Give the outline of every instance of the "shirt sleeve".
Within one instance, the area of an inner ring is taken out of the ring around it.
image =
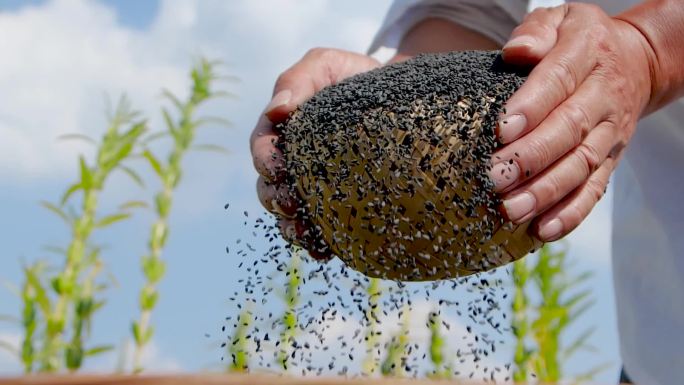
[[[527,0],[395,0],[390,8],[380,29],[367,52],[374,56],[382,56],[388,52],[397,49],[404,35],[415,25],[426,18],[441,18],[482,34],[503,46],[511,32],[522,20],[527,10]]]

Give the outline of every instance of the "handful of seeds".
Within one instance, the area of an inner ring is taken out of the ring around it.
[[[425,55],[357,75],[324,89],[294,111],[287,123],[280,127],[284,138],[281,145],[285,158],[292,193],[302,198],[298,215],[310,225],[303,239],[309,248],[318,251],[331,251],[351,267],[369,276],[408,281],[447,279],[488,270],[518,259],[540,245],[527,232],[527,224],[516,226],[506,222],[498,210],[501,202],[488,175],[490,159],[498,144],[495,134],[496,121],[503,109],[503,104],[525,80],[525,75],[506,65],[496,51],[468,51]]]

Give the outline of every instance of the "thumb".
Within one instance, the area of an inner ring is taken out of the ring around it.
[[[558,28],[565,17],[568,9],[567,4],[562,5],[550,8],[538,8],[528,14],[520,25],[514,29],[508,42],[504,45],[502,54],[504,61],[517,65],[535,65],[555,46],[558,36]]]

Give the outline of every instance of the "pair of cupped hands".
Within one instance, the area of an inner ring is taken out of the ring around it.
[[[503,200],[502,212],[511,221],[518,224],[532,220],[531,234],[544,242],[556,240],[569,233],[583,221],[604,193],[621,153],[633,134],[637,121],[649,104],[651,93],[651,73],[648,43],[639,30],[626,21],[606,15],[600,8],[585,4],[566,4],[555,8],[540,8],[527,15],[503,48],[503,59],[511,64],[533,66],[527,80],[506,103],[505,116],[500,116],[497,128],[498,138],[503,145],[493,156],[490,176]],[[257,123],[250,140],[255,169],[261,174],[256,184],[259,197],[265,209],[278,214],[280,229],[286,239],[297,243],[308,229],[297,217],[297,199],[293,198],[284,184],[285,166],[283,155],[276,145],[280,135],[274,127],[288,118],[288,114],[318,91],[343,79],[382,66],[379,62],[368,56],[340,50],[316,48],[310,51],[298,62],[281,74],[276,83],[272,99]],[[327,257],[313,251],[315,257]]]

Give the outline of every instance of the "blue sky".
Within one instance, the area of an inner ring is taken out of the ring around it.
[[[159,127],[159,89],[163,86],[182,96],[187,85],[186,69],[200,54],[227,62],[226,72],[241,79],[227,88],[239,95],[238,100],[214,104],[206,111],[229,118],[234,124],[233,130],[207,129],[200,142],[224,144],[232,153],[228,156],[198,153],[187,158],[185,177],[178,191],[171,221],[172,233],[164,256],[170,269],[160,288],[162,296],[154,317],[158,330],[147,362],[156,370],[197,370],[217,367],[222,321],[233,310],[226,299],[238,288],[236,262],[224,253],[225,246],[248,234],[242,224],[241,211],[261,212],[254,191],[255,177],[247,143],[254,122],[268,100],[275,77],[312,47],[325,46],[365,51],[389,4],[388,0],[369,2],[358,0],[341,2],[329,0],[143,1],[30,1],[0,0],[0,35],[13,37],[0,44],[0,135],[0,243],[4,246],[0,262],[0,279],[17,284],[20,279],[20,259],[46,258],[57,263],[59,259],[43,251],[42,244],[62,244],[68,235],[60,222],[37,204],[42,200],[55,201],[69,181],[76,177],[76,152],[88,153],[88,147],[54,140],[60,134],[78,132],[99,136],[105,125],[103,93],[115,97],[125,91],[137,107],[150,117],[152,127]],[[577,368],[608,360],[613,368],[599,379],[612,381],[619,365],[609,254],[610,195],[569,239],[578,268],[595,271],[592,283],[597,302],[582,326],[597,325],[595,344],[601,349],[599,355],[584,355],[572,364]],[[97,317],[93,340],[118,344],[126,338],[131,318],[136,315],[136,295],[142,283],[137,257],[145,250],[146,229],[152,217],[143,214],[98,236],[97,240],[110,246],[104,258],[119,285],[108,293],[109,303]],[[127,197],[144,193],[122,177],[115,177],[103,199],[103,211],[111,210]],[[18,314],[19,302],[9,291],[0,289],[0,313]],[[0,375],[18,372],[18,364],[0,351]],[[0,324],[0,338],[16,340],[18,330],[12,325]],[[109,356],[93,364],[91,369],[106,370],[116,359]],[[231,210],[223,210],[224,203],[231,202]]]

